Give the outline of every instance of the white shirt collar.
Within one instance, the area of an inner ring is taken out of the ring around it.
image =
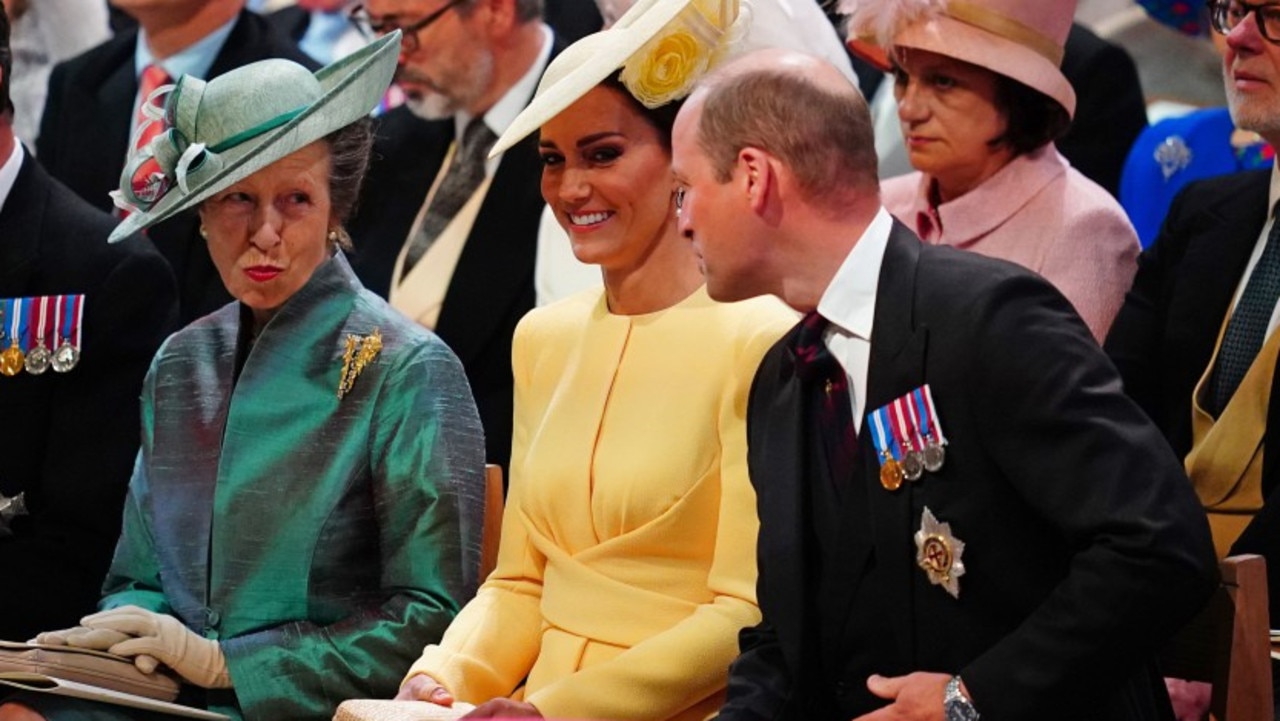
[[[494,105],[484,116],[485,123],[494,134],[500,137],[531,100],[541,77],[549,60],[553,43],[553,35],[551,30],[546,24],[540,24],[543,40],[538,57],[525,73]],[[462,137],[464,131],[471,118],[468,114],[461,112],[455,115],[455,137]]]
[[[871,337],[879,275],[888,238],[893,226],[892,218],[886,209],[881,207],[841,265],[819,302],[818,312],[841,330],[858,338],[869,341]]]
[[[15,139],[14,148],[10,155],[0,168],[0,211],[2,211],[10,193],[14,185],[24,158],[25,154],[22,144]]]

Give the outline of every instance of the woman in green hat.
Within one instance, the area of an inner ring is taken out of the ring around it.
[[[188,208],[197,208],[212,257],[235,302],[171,336],[154,360],[143,390],[142,446],[130,487],[123,528],[98,612],[83,619],[81,627],[41,634],[37,641],[85,646],[128,656],[144,671],[165,667],[185,682],[180,702],[247,719],[328,719],[343,697],[394,693],[400,669],[440,634],[476,586],[483,482],[483,435],[461,365],[439,339],[403,318],[358,283],[339,249],[347,242],[341,224],[352,208],[367,161],[371,130],[365,117],[385,90],[394,70],[399,37],[391,36],[314,74],[288,61],[271,60],[240,68],[207,83],[185,76],[170,93],[162,114],[168,128],[128,165],[119,199],[131,212],[116,234],[122,236]],[[0,718],[94,719],[141,718],[133,709],[30,693],[0,709]]]

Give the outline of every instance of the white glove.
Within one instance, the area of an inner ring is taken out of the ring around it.
[[[117,643],[130,639],[130,635],[113,630],[103,629],[93,629],[82,625],[70,628],[54,631],[41,632],[33,639],[29,643],[58,646],[63,645],[94,650],[105,651]]]
[[[131,637],[111,646],[108,652],[119,655],[135,657],[135,663],[142,672],[153,672],[156,660],[168,666],[189,682],[204,688],[231,688],[231,683],[224,655],[216,641],[203,638],[190,630],[178,619],[131,605],[96,613],[82,619],[80,623],[92,629],[116,631]]]

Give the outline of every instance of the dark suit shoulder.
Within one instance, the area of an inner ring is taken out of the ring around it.
[[[300,50],[294,41],[284,34],[277,31],[270,20],[252,11],[242,10],[231,32],[210,69],[210,78],[249,63],[264,59],[281,58],[295,62],[313,70],[318,68],[319,64]]]

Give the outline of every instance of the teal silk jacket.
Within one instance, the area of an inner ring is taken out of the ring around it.
[[[424,645],[436,642],[477,585],[483,497],[483,434],[462,366],[443,342],[361,287],[341,253],[328,260],[267,324],[246,355],[240,304],[231,304],[174,334],[159,351],[145,381],[142,402],[142,445],[129,490],[122,535],[105,586],[101,609],[133,604],[176,616],[197,633],[220,640],[235,691],[200,692],[211,709],[246,719],[330,719],[338,703],[351,697],[389,697]],[[377,329],[383,346],[340,401],[338,394],[348,334],[367,337]]]

